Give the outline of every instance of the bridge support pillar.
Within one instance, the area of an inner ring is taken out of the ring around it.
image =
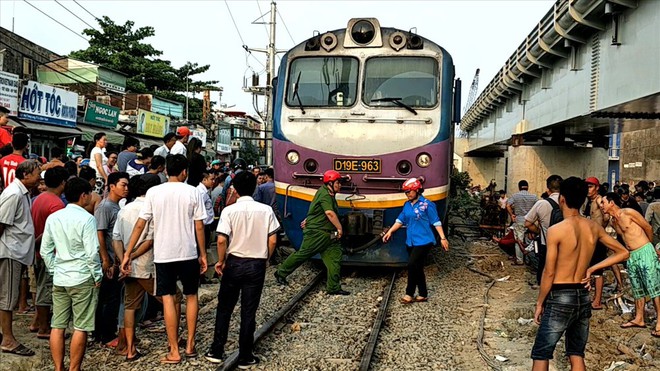
[[[463,157],[463,170],[468,172],[472,180],[472,185],[481,185],[483,191],[490,183],[494,179],[497,184],[497,190],[505,188],[506,161],[506,157],[498,157],[494,158],[488,157]]]
[[[572,176],[584,178],[594,176],[598,178],[601,182],[605,182],[608,174],[608,151],[603,148],[577,148],[554,146],[520,146],[508,148],[508,161],[507,190],[509,195],[518,191],[517,184],[519,180],[524,179],[528,181],[530,186],[529,191],[538,195],[546,191],[545,181],[549,175],[557,174],[565,178]]]

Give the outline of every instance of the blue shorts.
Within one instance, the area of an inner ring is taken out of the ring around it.
[[[566,356],[576,355],[583,358],[589,332],[589,320],[591,316],[591,302],[588,291],[581,284],[569,285],[554,285],[546,300],[540,326],[531,353],[531,358],[535,360],[548,360],[553,358],[553,354],[557,343],[561,337],[565,333]]]

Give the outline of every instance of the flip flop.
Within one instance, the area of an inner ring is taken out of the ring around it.
[[[593,307],[592,305],[591,309],[594,310],[602,310],[605,309],[601,306],[602,307]]]
[[[427,302],[428,300],[428,298],[426,297],[418,296],[415,298],[415,302]]]
[[[173,365],[181,363],[181,359],[175,360],[168,358],[167,354],[165,357],[160,359],[160,363],[163,364],[169,364]]]
[[[35,328],[29,327],[29,332],[32,333],[37,333],[39,330],[39,328]]]
[[[193,349],[193,352],[191,353],[184,352],[184,356],[187,358],[196,358],[198,355],[198,351],[197,353],[196,349]]]
[[[138,352],[140,351],[136,349],[136,352],[134,356],[130,358],[127,355],[126,357],[126,361],[129,362],[133,362],[139,359],[143,356],[141,352]]]
[[[660,338],[660,331],[658,330],[654,330],[651,332],[651,336],[658,338]]]
[[[403,304],[410,304],[415,302],[415,299],[413,298],[408,299],[404,297],[405,298],[401,298],[400,301]]]
[[[646,325],[641,325],[630,321],[621,325],[620,324],[620,328],[626,329],[629,328],[646,328]]]
[[[22,344],[19,344],[19,345],[12,349],[7,349],[3,347],[2,348],[2,353],[15,354],[13,355],[24,356],[34,356],[35,352]]]

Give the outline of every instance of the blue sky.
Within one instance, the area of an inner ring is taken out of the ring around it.
[[[453,56],[457,76],[463,80],[463,103],[466,99],[468,90],[476,69],[481,68],[480,90],[484,88],[508,58],[555,2],[548,0],[522,1],[376,1],[357,1],[283,0],[276,3],[279,11],[276,43],[277,49],[287,49],[311,36],[314,30],[322,32],[345,27],[349,18],[364,17],[377,17],[383,27],[393,27],[406,30],[416,27],[419,34],[432,40],[444,47]],[[253,0],[215,1],[132,1],[76,0],[82,7],[70,0],[58,1],[87,23],[97,26],[91,14],[98,17],[106,15],[119,24],[131,19],[137,26],[153,26],[157,34],[147,41],[164,52],[163,58],[171,60],[176,68],[188,61],[211,65],[211,69],[199,78],[207,80],[219,80],[224,89],[222,103],[253,114],[252,97],[242,91],[243,80],[254,72],[264,73],[265,56],[258,53],[248,56],[240,46],[244,43],[253,48],[265,48],[268,42],[267,26],[251,23],[269,10],[270,2]],[[22,0],[1,0],[0,5],[0,26],[11,30],[13,24],[16,33],[59,54],[64,54],[87,47],[86,41],[74,33],[90,27],[52,0],[27,0],[33,5],[63,23],[75,32],[70,31],[45,16]],[[240,33],[238,33],[230,15],[230,10]],[[212,98],[216,103],[219,98],[216,93]]]

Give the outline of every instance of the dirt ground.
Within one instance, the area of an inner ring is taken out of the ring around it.
[[[502,280],[492,287],[489,294],[489,304],[485,324],[485,334],[484,341],[486,350],[492,357],[499,355],[509,359],[500,363],[503,370],[531,370],[530,354],[538,326],[532,322],[538,290],[530,284],[535,282],[535,277],[525,266],[512,266],[506,255],[500,253],[495,243],[487,241],[476,241],[468,248],[471,254],[476,256],[474,267]],[[592,312],[589,338],[586,351],[586,364],[588,370],[660,370],[660,339],[653,338],[650,333],[655,323],[655,310],[647,310],[646,322],[648,329],[620,329],[620,325],[632,317],[631,313],[622,315],[620,307],[607,299],[611,297],[614,289],[612,272],[605,271],[606,285],[604,300],[607,304],[607,309]],[[569,364],[564,354],[563,337],[556,349],[550,369],[561,370],[569,370]]]
[[[495,243],[484,240],[474,240],[453,248],[451,253],[441,255],[439,263],[446,270],[447,260],[465,267],[464,262],[472,258],[472,267],[497,279],[488,296],[489,300],[484,328],[484,349],[490,360],[500,355],[500,361],[495,361],[503,371],[531,369],[530,353],[538,326],[531,322],[538,290],[532,286],[535,277],[523,266],[512,266],[506,255],[500,251]],[[431,310],[450,320],[453,314],[458,332],[446,326],[440,328],[447,331],[447,340],[453,343],[451,355],[437,363],[428,362],[426,369],[481,370],[490,369],[478,354],[476,342],[488,279],[464,268],[442,274],[434,263],[430,262],[426,270],[431,290],[454,292],[453,297],[436,294],[438,307]],[[621,308],[608,299],[613,291],[611,272],[606,272],[605,303],[609,306],[604,310],[593,312],[589,340],[586,353],[587,370],[660,370],[660,339],[653,338],[650,333],[655,323],[655,310],[647,310],[647,329],[622,329],[618,326],[630,318],[631,314],[621,315]],[[37,339],[26,331],[30,320],[29,316],[18,316],[15,320],[14,328],[20,341],[37,352],[37,356],[24,358],[0,353],[0,370],[20,371],[49,369],[51,364],[48,343]],[[112,354],[109,350],[92,347],[86,356],[86,363],[97,369],[113,370],[119,365],[127,370],[162,369],[155,361],[146,361],[136,365],[128,365]],[[564,343],[560,340],[550,370],[568,370],[569,366],[564,354]],[[210,365],[201,359],[176,368],[188,370],[213,369]],[[215,295],[215,289],[210,290],[201,301],[213,306],[210,299]],[[394,306],[391,318],[402,317],[400,306]],[[146,334],[146,340],[160,338],[163,334]],[[387,343],[387,331],[381,340]],[[380,369],[402,369],[384,366]],[[425,321],[430,321],[432,316],[425,316]]]

